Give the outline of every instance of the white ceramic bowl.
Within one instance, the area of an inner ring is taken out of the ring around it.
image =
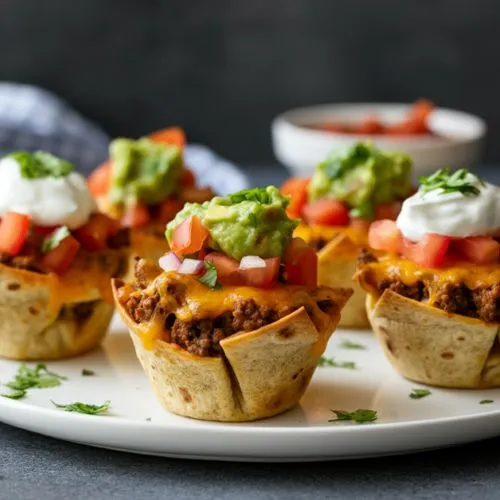
[[[290,171],[291,175],[305,176],[310,175],[316,164],[321,161],[334,149],[344,147],[355,142],[370,140],[381,149],[404,152],[413,158],[415,175],[427,174],[439,168],[472,167],[481,161],[487,127],[481,118],[456,110],[437,108],[429,116],[429,128],[437,135],[427,136],[377,136],[342,134],[308,128],[312,125],[318,125],[326,121],[354,124],[361,122],[368,116],[376,115],[385,123],[394,123],[404,119],[409,108],[409,104],[358,103],[343,103],[320,105],[294,109],[277,116],[272,122],[272,136],[274,153],[277,159]]]

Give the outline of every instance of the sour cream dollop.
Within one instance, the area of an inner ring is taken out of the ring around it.
[[[426,233],[431,233],[459,238],[491,234],[500,228],[500,187],[487,183],[482,184],[476,176],[468,173],[466,179],[471,184],[479,189],[479,195],[466,196],[460,192],[443,193],[440,189],[424,193],[420,190],[403,202],[396,224],[404,237],[413,241],[421,241]]]
[[[19,164],[14,158],[6,157],[0,160],[0,217],[10,211],[29,215],[35,225],[46,226],[55,226],[64,225],[71,229],[75,229],[85,224],[92,213],[97,209],[96,204],[86,184],[85,178],[77,172],[71,172],[67,176],[57,178],[49,176],[42,178],[30,179],[22,176]]]

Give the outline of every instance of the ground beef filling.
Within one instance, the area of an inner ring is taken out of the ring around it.
[[[500,322],[500,284],[476,289],[471,289],[462,283],[444,283],[435,294],[433,306],[449,313],[480,319],[486,322]],[[420,281],[408,286],[396,277],[381,280],[377,286],[380,293],[388,289],[398,294],[416,301],[427,301],[429,297],[428,284],[424,281]],[[377,262],[376,258],[366,252],[357,259],[361,263]]]

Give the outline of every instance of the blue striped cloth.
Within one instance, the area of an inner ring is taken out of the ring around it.
[[[70,161],[86,176],[98,165],[107,159],[110,138],[100,127],[81,116],[64,101],[46,90],[29,85],[5,82],[0,84],[0,155],[16,150],[45,150]],[[211,187],[218,194],[224,195],[250,186],[246,175],[233,164],[220,157],[204,145],[198,144],[188,144],[185,153],[186,162],[196,175],[198,184]]]

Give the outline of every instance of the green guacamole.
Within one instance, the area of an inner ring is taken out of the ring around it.
[[[281,195],[276,187],[270,186],[266,188],[256,188],[244,190],[225,197],[216,197],[202,204],[188,203],[167,226],[166,233],[167,240],[171,245],[174,228],[191,215],[197,215],[205,228],[209,231],[210,236],[208,245],[215,250],[221,251],[237,260],[247,255],[255,255],[263,258],[282,257],[292,237],[292,233],[300,221],[289,218],[286,213],[286,209],[289,203],[289,198]]]
[[[150,205],[157,204],[175,192],[183,167],[180,149],[176,146],[156,143],[146,138],[135,140],[124,138],[117,138],[110,144],[109,153],[112,164],[112,169],[109,196],[112,203],[117,204],[124,204],[129,202],[140,201]]]
[[[352,216],[359,217],[372,218],[374,214],[374,207],[378,204],[394,201],[406,197],[412,186],[411,176],[412,164],[411,158],[403,153],[382,151],[370,143],[357,143],[342,152],[335,151],[316,167],[309,186],[309,198],[311,202],[325,197],[343,201],[350,207]]]

